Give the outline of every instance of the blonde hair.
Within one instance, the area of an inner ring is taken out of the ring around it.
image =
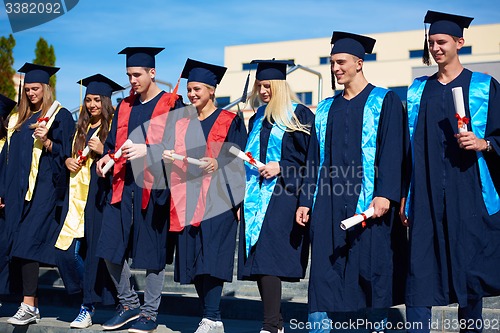
[[[36,110],[32,110],[33,105],[28,99],[26,93],[23,89],[21,95],[20,102],[17,109],[19,114],[17,122],[14,127],[14,130],[18,130],[24,123]],[[43,93],[43,98],[41,110],[39,118],[43,118],[46,114],[53,102],[54,101],[52,88],[49,85],[44,83],[40,83],[42,87]],[[29,126],[32,128],[37,127],[33,124]]]
[[[285,127],[288,132],[300,131],[310,135],[310,124],[301,124],[293,109],[292,102],[301,103],[301,102],[285,80],[269,80],[272,94],[271,98],[265,109],[265,117],[267,121],[271,123],[274,121],[278,126]],[[249,102],[254,110],[263,103],[259,95],[259,81],[255,80],[251,94],[249,97]]]

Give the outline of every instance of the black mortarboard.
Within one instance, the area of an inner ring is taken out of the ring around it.
[[[256,79],[261,81],[264,80],[285,80],[286,78],[287,66],[295,66],[294,62],[290,60],[277,60],[271,59],[273,60],[252,60],[251,62],[252,64],[256,63],[258,64],[256,72]]]
[[[60,69],[57,67],[46,66],[30,63],[26,63],[17,71],[20,72],[25,73],[24,79],[24,83],[43,83],[48,84],[50,77],[56,73]]]
[[[13,109],[17,103],[9,98],[1,94],[0,95],[0,118],[7,118],[7,117]]]
[[[214,87],[220,83],[227,69],[226,67],[219,66],[206,63],[194,60],[188,58],[182,71],[181,78],[186,78],[190,82],[199,82],[207,84]]]
[[[438,34],[447,34],[456,37],[463,37],[463,29],[468,28],[473,19],[474,18],[438,12],[428,10],[426,14],[424,19],[424,23],[430,23],[431,25],[429,29],[429,35]]]
[[[359,58],[364,60],[365,53],[371,54],[373,50],[376,40],[372,38],[365,36],[355,34],[346,32],[334,31],[332,35],[331,43],[333,46],[331,51],[331,55],[339,53],[347,53],[358,57]]]
[[[77,83],[81,84],[86,87],[87,87],[85,95],[90,94],[96,95],[100,95],[110,97],[114,91],[124,90],[125,88],[103,75],[101,74],[96,74],[91,76],[90,76],[79,81]]]
[[[155,56],[159,53],[164,50],[164,48],[152,47],[126,47],[118,53],[126,55],[126,67],[140,67],[155,68]]]

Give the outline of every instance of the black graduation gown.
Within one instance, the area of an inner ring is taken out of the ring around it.
[[[298,199],[301,173],[305,164],[310,135],[299,131],[294,132],[285,132],[282,141],[282,156],[279,162],[282,172],[278,177],[274,190],[268,205],[257,243],[251,249],[248,258],[246,258],[245,241],[245,224],[243,210],[241,216],[238,258],[238,279],[247,280],[256,280],[259,275],[279,276],[283,281],[296,282],[305,276],[309,253],[309,233],[308,228],[301,227],[295,221],[295,213],[298,206]],[[261,162],[265,163],[267,148],[272,126],[264,117],[260,138],[260,156]],[[295,113],[301,123],[314,127],[314,114],[304,105],[299,104],[296,108]],[[249,128],[251,133],[255,116],[250,119]]]
[[[101,234],[99,238],[96,255],[117,264],[122,264],[126,258],[132,258],[132,267],[141,269],[162,270],[167,262],[167,238],[169,210],[169,189],[163,185],[163,189],[153,189],[146,209],[141,209],[142,203],[142,178],[138,175],[133,175],[132,163],[136,163],[140,169],[144,163],[143,158],[132,161],[126,161],[126,170],[125,181],[121,203],[111,204],[112,189],[106,199],[107,203],[103,212],[103,220]],[[146,103],[142,104],[139,97],[137,97],[131,111],[128,127],[128,134],[137,129],[142,133],[142,143],[144,143],[148,127],[143,125],[151,119],[155,107],[164,92],[162,92]],[[110,132],[105,144],[105,151],[115,151],[117,129],[120,113],[120,105],[116,110]],[[148,150],[148,158],[153,158],[161,164],[161,154],[164,148],[151,146]],[[173,109],[184,107],[180,95]],[[168,118],[170,124],[176,121],[170,115],[177,116],[178,112],[170,112]],[[169,123],[167,125],[164,135],[168,135]],[[140,143],[137,138],[133,138],[133,143]],[[108,177],[112,174],[112,170],[109,171]],[[137,183],[134,176],[139,177]]]
[[[462,306],[467,306],[467,298],[500,295],[500,213],[489,216],[482,198],[476,152],[460,149],[454,135],[457,131],[457,123],[451,89],[459,86],[463,89],[466,114],[470,119],[469,104],[469,86],[472,73],[465,68],[456,79],[445,85],[439,83],[435,75],[429,78],[423,91],[417,125],[414,134],[414,166],[415,188],[413,193],[414,215],[410,217],[410,262],[406,301],[406,305],[419,306],[446,305],[457,302]],[[500,85],[493,78],[490,85],[489,107],[485,137],[489,139],[496,152],[484,153],[492,177],[495,181],[496,191],[500,193],[499,171],[500,167]]]
[[[53,142],[51,153],[44,149],[40,158],[37,177],[34,192],[30,202],[24,200],[27,190],[32,158],[33,134],[34,130],[28,127],[35,122],[39,114],[34,114],[26,121],[18,131],[14,132],[11,138],[7,155],[8,161],[1,173],[5,173],[3,186],[6,194],[5,201],[5,217],[9,233],[10,257],[14,257],[32,260],[51,265],[55,265],[55,255],[54,244],[57,238],[60,228],[57,214],[60,214],[60,207],[67,187],[68,177],[64,163],[65,159],[70,156],[71,148],[70,139],[74,130],[74,122],[70,113],[67,109],[63,108],[56,114],[47,136]]]
[[[245,148],[247,135],[245,125],[242,119],[236,116],[230,125],[224,145],[218,157],[219,170],[213,178],[207,195],[211,198],[207,202],[206,216],[198,227],[188,225],[178,234],[176,250],[174,280],[183,284],[194,283],[195,277],[201,275],[209,275],[228,282],[232,281],[236,243],[236,236],[238,223],[236,214],[243,196],[232,190],[231,194],[234,205],[232,209],[219,212],[209,212],[218,206],[225,207],[227,203],[220,203],[219,200],[228,200],[220,190],[220,186],[230,186],[231,190],[244,187],[244,164],[227,150],[234,145],[241,149]],[[207,142],[209,133],[222,110],[218,109],[203,121],[192,120],[186,132],[187,142],[187,156],[195,158],[205,157],[205,146],[189,147],[191,145],[198,145],[202,142]],[[194,180],[200,180],[203,172],[197,165],[188,165],[188,177],[194,179],[188,182],[187,203],[187,210],[192,216],[200,191],[200,183]],[[230,162],[232,170],[227,170]],[[234,183],[239,181],[241,186]],[[200,133],[200,123],[202,132]],[[172,195],[177,195],[173,191]]]
[[[83,291],[83,303],[86,304],[100,302],[104,304],[114,304],[116,291],[103,260],[95,255],[97,243],[101,231],[102,217],[102,213],[105,203],[106,196],[110,189],[109,178],[102,178],[97,176],[96,169],[96,162],[101,156],[97,154],[90,168],[90,178],[89,189],[84,214],[84,238],[80,239],[81,243],[81,247],[79,253],[84,260],[84,272],[83,281],[81,281],[75,264],[75,239],[68,250],[56,249],[57,253],[57,263],[58,269],[66,289],[69,294],[73,294]],[[63,225],[68,212],[69,200],[69,188],[66,192],[60,224]],[[88,130],[86,142],[90,140],[98,128]]]
[[[383,102],[377,135],[377,143],[375,161],[376,171],[373,197],[384,197],[391,201],[390,209],[383,217],[368,220],[366,228],[357,225],[344,232],[340,227],[340,221],[355,215],[363,173],[361,150],[361,144],[364,108],[368,97],[374,86],[369,83],[363,91],[351,100],[346,100],[340,93],[336,96],[329,111],[325,144],[325,160],[320,177],[318,192],[310,220],[311,248],[311,266],[309,282],[309,312],[327,311],[332,312],[356,311],[365,307],[384,308],[403,301],[403,290],[405,273],[398,275],[399,266],[394,267],[396,262],[404,261],[406,231],[397,217],[401,191],[403,159],[404,114],[401,102],[394,92],[388,92]],[[319,162],[319,146],[315,128],[312,133],[308,153],[308,161],[310,165],[308,176],[304,178],[301,206],[311,207],[316,181],[316,173]]]

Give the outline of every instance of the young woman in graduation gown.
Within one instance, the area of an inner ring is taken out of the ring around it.
[[[8,245],[9,241],[7,237],[8,236],[8,232],[6,228],[5,216],[3,209],[3,202],[0,202],[0,295],[11,293],[9,278],[9,266]],[[7,138],[7,121],[10,113],[16,105],[16,102],[1,94],[0,95],[0,154],[3,149]],[[5,158],[0,158],[0,175],[2,175],[1,169],[4,167],[5,162]],[[3,186],[0,190],[0,198],[5,197],[4,189]]]
[[[115,290],[106,268],[104,261],[95,255],[97,241],[101,231],[102,213],[106,196],[110,188],[109,179],[97,177],[95,161],[104,154],[104,143],[107,137],[114,112],[111,97],[113,91],[125,89],[101,74],[96,74],[77,82],[83,86],[87,87],[77,123],[77,129],[72,142],[72,155],[66,159],[65,164],[70,173],[70,179],[69,188],[66,194],[61,217],[62,229],[55,244],[57,251],[57,265],[68,294],[83,293],[83,300],[78,317],[69,326],[73,328],[86,328],[92,325],[92,317],[95,311],[94,303],[114,304],[114,299],[110,290]]]
[[[243,163],[228,151],[232,145],[240,149],[245,146],[247,133],[243,120],[234,113],[218,108],[215,104],[215,90],[227,68],[188,59],[181,76],[187,79],[187,96],[196,110],[188,113],[186,118],[178,120],[175,126],[174,149],[164,151],[164,159],[171,162],[170,186],[172,191],[170,231],[177,234],[175,266],[175,281],[185,284],[194,284],[203,307],[203,318],[196,332],[224,333],[219,306],[224,282],[232,282],[237,229],[237,212],[243,196],[244,178],[244,170]],[[199,159],[205,163],[201,166],[178,160],[172,161],[172,153]]]
[[[245,152],[250,156],[266,165],[258,169],[246,163],[246,185],[240,233],[238,264],[238,279],[257,281],[264,307],[264,316],[262,332],[274,333],[283,331],[283,320],[280,312],[281,294],[281,281],[295,282],[304,277],[308,259],[308,250],[309,242],[308,229],[295,224],[295,210],[297,209],[301,167],[305,164],[307,148],[310,136],[309,130],[314,121],[314,114],[305,106],[300,104],[285,80],[288,62],[272,61],[258,61],[256,79],[250,99],[253,105],[263,103],[249,122],[249,136]]]
[[[53,91],[49,84],[49,77],[57,72],[58,68],[27,63],[18,71],[26,73],[18,110],[11,115],[9,120],[7,142],[1,157],[7,162],[2,169],[2,183],[0,187],[5,190],[5,216],[10,235],[10,255],[16,267],[20,269],[23,294],[23,301],[17,313],[7,321],[15,325],[22,325],[39,321],[38,298],[37,293],[39,269],[40,263],[55,265],[55,252],[54,245],[59,229],[57,217],[67,184],[67,174],[63,163],[70,154],[71,136],[74,130],[74,122],[69,111],[59,106],[51,116],[47,114],[53,103]]]

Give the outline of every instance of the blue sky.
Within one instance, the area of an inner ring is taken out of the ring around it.
[[[333,30],[349,31],[362,34],[423,29],[423,17],[428,9],[476,17],[472,24],[500,23],[500,11],[497,0],[443,0],[439,1],[369,0],[346,1],[328,0],[301,1],[295,0],[209,1],[163,0],[80,0],[76,7],[61,17],[37,27],[13,34],[17,43],[14,51],[15,69],[33,60],[36,41],[42,37],[55,47],[57,64],[61,69],[58,74],[57,99],[69,109],[77,107],[80,101],[80,92],[76,80],[99,72],[124,85],[128,83],[125,73],[125,56],[116,54],[125,46],[157,46],[167,48],[156,57],[158,78],[175,84],[187,57],[216,64],[224,64],[224,46],[323,37],[330,37]],[[4,8],[0,6],[0,33],[6,37],[11,31]],[[185,96],[184,87],[180,92]]]

